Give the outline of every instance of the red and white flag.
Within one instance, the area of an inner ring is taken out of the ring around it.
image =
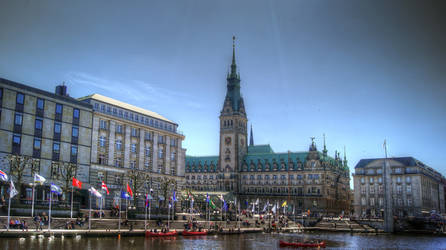
[[[82,184],[82,182],[77,179],[74,177],[73,176],[72,182],[72,186],[75,187],[81,188]]]
[[[105,189],[108,196],[109,192],[108,188],[104,182],[103,180],[102,182],[102,186],[101,186],[104,191]]]

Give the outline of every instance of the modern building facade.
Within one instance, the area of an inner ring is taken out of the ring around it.
[[[255,145],[252,130],[249,145],[247,124],[248,120],[243,98],[240,91],[240,78],[235,60],[235,47],[233,43],[233,52],[231,70],[227,77],[227,88],[226,95],[220,115],[220,129],[219,133],[220,143],[219,155],[203,157],[186,156],[186,189],[201,191],[219,191],[230,192],[241,198],[241,204],[250,204],[258,199],[257,209],[267,203],[272,204],[288,202],[290,210],[298,212],[308,211],[327,214],[336,214],[349,211],[349,170],[346,159],[342,160],[337,152],[334,158],[327,155],[326,145],[322,153],[318,151],[313,140],[308,151],[298,152],[275,153],[269,145]]]
[[[388,191],[391,192],[393,212],[394,216],[402,217],[413,216],[421,216],[434,210],[438,213],[445,213],[445,186],[444,177],[438,172],[412,157],[398,157],[394,158],[361,159],[355,167],[355,173],[353,174],[354,184],[354,205],[355,215],[359,217],[375,217],[382,218],[385,207],[385,194],[383,170],[385,160],[390,165],[391,187]]]
[[[143,206],[144,200],[141,195],[152,189],[154,198],[162,200],[172,195],[172,191],[181,189],[184,182],[185,166],[185,151],[182,147],[182,142],[185,137],[177,131],[178,124],[154,112],[147,110],[107,97],[97,94],[79,98],[83,102],[93,106],[91,163],[89,183],[93,186],[100,188],[103,180],[107,185],[112,194],[105,196],[105,207],[115,206],[121,190],[125,190],[127,183],[130,185],[137,197],[137,206]]]
[[[52,93],[15,82],[0,78],[0,106],[1,110],[0,127],[0,157],[2,161],[2,169],[12,176],[14,181],[20,180],[18,185],[21,189],[20,199],[32,199],[32,187],[28,184],[33,182],[34,173],[39,174],[47,179],[46,186],[38,186],[36,194],[36,200],[44,200],[48,198],[50,182],[58,183],[67,192],[67,179],[71,190],[71,177],[66,174],[71,173],[83,182],[88,182],[91,150],[91,140],[93,111],[91,105],[77,100],[68,96],[66,86],[57,86],[56,93]],[[1,188],[2,196],[5,192],[5,188]],[[64,195],[61,199],[66,199]]]

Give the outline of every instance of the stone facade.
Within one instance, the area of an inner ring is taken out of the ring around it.
[[[97,94],[78,99],[92,105],[94,110],[93,119],[90,184],[100,189],[103,180],[112,194],[106,196],[105,203],[106,208],[116,205],[115,197],[119,197],[121,190],[126,190],[127,182],[139,198],[135,205],[142,208],[145,200],[141,197],[152,187],[154,198],[171,196],[172,189],[180,190],[184,182],[184,167],[185,151],[182,147],[182,142],[185,137],[177,131],[177,124],[153,112],[146,110]],[[154,206],[161,205],[154,202]]]
[[[334,158],[328,156],[325,144],[323,152],[318,152],[313,141],[308,151],[300,152],[274,153],[269,145],[254,145],[251,128],[250,146],[247,142],[247,116],[240,90],[240,76],[237,72],[235,60],[235,49],[233,45],[233,57],[230,72],[227,77],[227,92],[220,115],[220,148],[218,156],[195,157],[191,156],[186,156],[186,189],[208,192],[215,191],[233,193],[241,199],[242,208],[253,203],[259,199],[256,209],[262,210],[267,202],[274,205],[288,200],[289,208],[288,212],[295,210],[296,214],[306,211],[328,214],[337,214],[350,211],[349,180],[349,172],[346,159],[342,160],[337,152]]]
[[[62,163],[71,163],[77,165],[76,177],[83,182],[88,182],[91,149],[92,115],[92,106],[67,96],[65,86],[57,86],[64,89],[64,93],[55,94],[4,79],[0,79],[0,103],[1,107],[0,130],[0,156],[3,160],[2,170],[9,172],[9,155],[28,156],[37,161],[39,165],[36,172],[47,179],[46,186],[37,188],[36,196],[37,200],[46,198],[49,190],[48,186],[50,182],[59,183],[63,188],[65,181],[61,177],[62,167],[57,166]],[[31,172],[27,167],[23,175],[22,183],[33,183],[33,177]],[[31,198],[31,186],[25,185],[25,192],[20,194],[22,198]]]
[[[441,174],[412,157],[400,157],[398,158],[388,158],[387,161],[390,165],[391,173],[391,191],[393,214],[400,217],[415,216],[421,216],[434,210],[439,213],[445,213],[445,198],[444,190],[445,186],[444,178]],[[355,172],[353,176],[354,182],[354,208],[356,216],[369,217],[383,217],[385,200],[383,169],[385,158],[379,158],[377,159],[361,159],[355,167]]]

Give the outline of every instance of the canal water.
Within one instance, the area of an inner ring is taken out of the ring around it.
[[[303,239],[308,240],[324,240],[327,244],[327,249],[420,249],[424,250],[437,249],[446,249],[446,236],[418,235],[370,235],[343,233],[325,233],[313,232],[315,233],[295,234],[268,234],[260,233],[237,235],[217,235],[184,237],[180,236],[165,239],[157,238],[132,237],[112,238],[56,238],[52,239],[46,238],[23,238],[19,239],[5,238],[0,239],[0,248],[5,250],[38,249],[57,250],[61,249],[68,250],[86,250],[139,249],[239,249],[253,249],[257,250],[266,249],[280,249],[278,240],[295,241]]]

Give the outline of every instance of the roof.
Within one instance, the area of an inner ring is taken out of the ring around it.
[[[94,94],[79,98],[77,99],[80,101],[91,99],[114,105],[118,107],[119,107],[134,111],[144,115],[150,116],[164,121],[176,124],[172,121],[171,121],[159,114],[155,112],[134,106],[130,104],[119,101],[112,98],[97,94],[96,93]]]
[[[188,171],[188,168],[194,169],[197,173],[197,170],[204,170],[203,168],[206,168],[206,172],[213,172],[217,171],[219,156],[201,156],[197,157],[191,156],[186,156],[186,171]],[[213,168],[210,168],[212,164]],[[200,169],[199,166],[203,167]]]
[[[270,145],[268,144],[264,144],[266,145],[256,145],[248,146],[248,154],[257,154],[270,153],[274,153]]]
[[[9,80],[2,78],[0,78],[0,83],[6,84],[17,88],[22,89],[42,95],[44,95],[50,98],[52,98],[60,100],[84,107],[89,109],[93,109],[92,108],[91,104],[86,103],[74,98],[67,96],[58,95],[54,93],[50,92],[40,89]]]
[[[387,159],[396,161],[406,166],[420,166],[424,167],[424,164],[412,157],[394,157],[392,158],[387,158]],[[356,164],[355,169],[358,168],[363,168],[370,163],[377,160],[382,160],[385,158],[373,158],[369,159],[362,159]]]

